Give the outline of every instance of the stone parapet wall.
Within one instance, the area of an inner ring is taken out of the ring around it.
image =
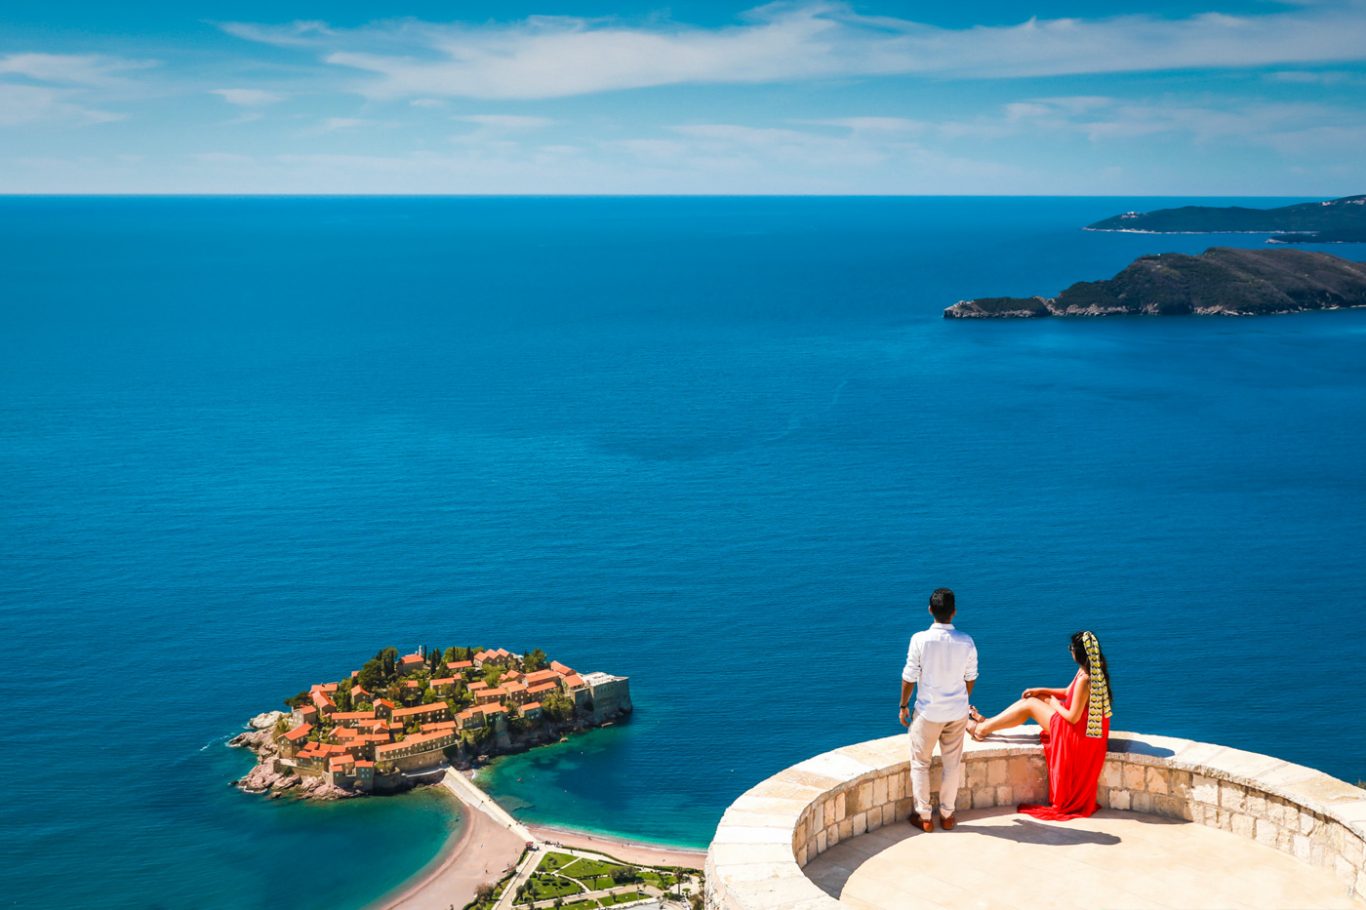
[[[1180,819],[1219,828],[1280,850],[1308,864],[1331,869],[1343,884],[1344,892],[1366,901],[1366,791],[1319,772],[1264,755],[1187,740],[1114,732],[1097,799],[1108,808]],[[706,902],[710,910],[832,910],[840,905],[805,876],[801,869],[813,858],[844,840],[905,820],[911,811],[908,744],[905,734],[848,746],[801,762],[750,789],[726,810],[708,852]],[[965,743],[963,779],[958,798],[959,809],[1009,806],[1046,799],[1046,767],[1036,735],[1021,734]],[[936,804],[941,769],[937,757],[930,776]]]

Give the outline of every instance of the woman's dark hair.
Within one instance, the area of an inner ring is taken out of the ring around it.
[[[1089,676],[1093,672],[1084,642],[1085,631],[1078,631],[1071,636],[1070,645],[1072,655],[1078,664],[1087,670]],[[1097,636],[1096,647],[1100,672],[1105,676],[1111,704],[1114,700],[1113,680],[1108,670],[1106,659]]]

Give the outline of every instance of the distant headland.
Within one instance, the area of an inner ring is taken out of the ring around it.
[[[1211,315],[1246,316],[1366,306],[1366,265],[1326,254],[1294,250],[1255,250],[1215,247],[1198,256],[1171,253],[1142,256],[1110,280],[1074,283],[1055,298],[1034,297],[1028,298],[993,297],[961,301],[945,309],[944,318],[1022,318],[1056,316],[1159,315]]]
[[[235,784],[245,791],[326,799],[405,790],[415,785],[414,777],[450,767],[467,768],[494,755],[516,752],[562,739],[568,733],[615,722],[632,712],[628,679],[599,672],[580,674],[537,649],[522,655],[502,649],[467,648],[423,649],[402,656],[391,646],[339,681],[318,683],[285,700],[289,712],[271,711],[252,717],[248,730],[228,743],[255,751],[259,764]]]
[[[1187,206],[1150,212],[1126,212],[1086,226],[1086,230],[1144,233],[1265,233],[1273,235],[1267,241],[1277,243],[1321,243],[1366,242],[1366,194],[1318,202],[1299,204],[1269,209],[1258,209],[1236,206],[1227,207]]]

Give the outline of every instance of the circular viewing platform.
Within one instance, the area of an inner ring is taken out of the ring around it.
[[[1061,908],[1366,908],[1366,791],[1312,769],[1242,750],[1165,737],[1113,732],[1098,794],[1102,810],[1090,818],[1052,824],[1014,812],[1017,803],[1045,800],[1046,770],[1035,727],[982,741],[967,740],[955,830],[924,833],[906,823],[910,811],[908,744],[905,734],[848,746],[801,762],[752,788],[726,810],[707,854],[706,905],[711,910],[899,910],[915,908],[1047,906]],[[940,769],[936,756],[931,785],[937,791]]]

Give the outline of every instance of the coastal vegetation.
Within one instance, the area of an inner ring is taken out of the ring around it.
[[[268,712],[251,719],[251,730],[231,740],[230,745],[251,748],[259,757],[256,769],[236,783],[247,791],[329,798],[402,790],[415,785],[421,775],[446,768],[469,768],[494,756],[557,741],[574,731],[615,722],[631,713],[628,679],[603,673],[580,674],[536,648],[523,654],[479,647],[422,648],[406,655],[389,646],[337,681],[318,683],[285,699],[286,712]]]
[[[1366,194],[1324,201],[1264,209],[1235,206],[1225,207],[1187,206],[1144,213],[1126,212],[1089,225],[1086,230],[1156,233],[1268,233],[1272,242],[1301,243],[1366,242]]]
[[[674,867],[649,867],[620,862],[604,855],[552,850],[543,853],[529,873],[513,874],[495,884],[485,885],[465,910],[491,910],[509,886],[517,888],[511,906],[525,910],[597,910],[652,897],[660,898],[668,905],[687,907],[697,905],[702,893],[700,872]]]
[[[1159,315],[1219,315],[1246,316],[1366,306],[1366,265],[1326,254],[1294,250],[1253,250],[1215,247],[1198,256],[1170,253],[1140,257],[1110,280],[1074,283],[1055,298],[990,297],[961,301],[945,309],[944,318],[1032,318],[1054,316]]]

